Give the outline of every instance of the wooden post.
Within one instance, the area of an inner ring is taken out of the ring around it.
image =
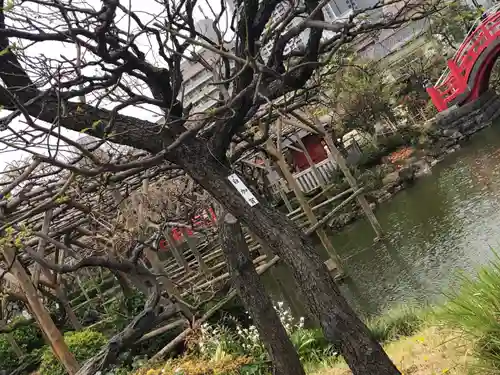
[[[20,347],[17,343],[12,333],[7,333],[6,336],[6,338],[11,347],[15,354],[18,358],[22,358],[24,355],[24,354]]]
[[[35,263],[32,278],[35,288],[37,287],[40,279],[40,273],[42,272],[45,277],[49,280],[54,280],[55,288],[55,294],[61,302],[73,327],[77,330],[83,328],[82,327],[70,305],[65,292],[56,281],[57,275],[51,273],[48,269],[44,268],[41,264]],[[45,213],[41,231],[44,235],[48,235],[51,221],[53,216],[53,209],[48,209]],[[39,256],[44,257],[47,241],[41,236],[38,241],[37,252]]]
[[[278,179],[278,188],[280,196],[285,204],[289,212],[293,211],[293,208],[286,194],[283,190],[280,182]],[[272,167],[268,158],[266,156],[265,159],[265,167],[268,174],[272,173]]]
[[[61,333],[54,323],[48,312],[39,298],[37,291],[26,271],[21,264],[16,258],[16,254],[14,249],[8,247],[4,247],[3,251],[5,259],[8,264],[12,264],[11,271],[18,281],[20,286],[28,301],[29,307],[48,341],[55,355],[63,365],[69,375],[75,375],[80,367],[76,360],[68,348]]]
[[[22,358],[24,354],[22,350],[17,343],[13,335],[10,332],[5,334],[5,336],[8,342],[11,346],[15,354],[18,358]],[[3,299],[0,302],[0,327],[4,326],[8,323],[7,322],[4,315],[4,311],[6,310],[6,301],[7,300]]]
[[[354,191],[360,190],[356,180],[350,171],[344,158],[335,145],[331,136],[326,130],[322,123],[320,123],[315,117],[315,124],[319,129],[323,131],[325,141],[336,163],[344,174],[349,184]],[[383,232],[381,226],[368,203],[364,194],[359,194],[356,199],[370,223],[378,238],[382,236]]]
[[[187,305],[183,301],[181,297],[181,293],[172,281],[165,274],[164,267],[159,258],[157,253],[147,247],[144,252],[146,257],[151,264],[152,268],[154,272],[160,274],[159,279],[165,291],[171,296],[175,297],[183,314],[187,317],[193,316],[191,311]]]
[[[276,158],[276,162],[288,183],[294,192],[300,205],[304,211],[310,223],[314,225],[318,223],[318,221],[314,214],[297,182],[289,170],[285,160],[284,161],[283,155],[278,152],[271,139],[268,139],[266,143],[267,151]],[[339,273],[342,273],[342,268],[341,261],[325,231],[320,227],[316,232],[323,245],[336,265]]]
[[[188,263],[179,249],[178,249],[172,236],[169,229],[167,229],[164,234],[169,245],[170,250],[179,266],[184,268],[185,272],[188,273],[191,271]]]
[[[70,322],[72,326],[75,330],[79,330],[83,328],[82,324],[81,324],[72,308],[69,300],[68,299],[67,295],[60,285],[57,285],[56,289],[55,291],[56,295],[61,302],[68,316]]]
[[[295,138],[297,142],[302,150],[313,172],[313,173],[321,186],[322,188],[326,183],[326,181],[316,167],[306,147],[299,136],[295,134]]]
[[[53,209],[48,209],[45,213],[41,231],[44,235],[48,235],[49,231],[50,223],[52,219],[53,213]],[[40,273],[43,266],[35,262],[33,276],[32,280],[36,288],[37,287],[39,280]],[[39,256],[43,257],[45,252],[46,241],[44,237],[40,237],[38,243],[37,252]]]
[[[183,236],[191,251],[195,257],[198,263],[200,269],[204,274],[209,275],[210,273],[208,266],[206,264],[203,259],[202,255],[199,251],[197,247],[197,245],[193,239],[188,233],[188,229],[184,227],[182,230],[183,230]]]
[[[257,243],[255,244],[260,244],[260,249],[259,253],[262,255],[266,255],[267,259],[266,258],[267,261],[271,260],[274,256],[273,252],[270,249],[266,244],[257,237],[254,233],[250,232],[250,236],[253,242]]]

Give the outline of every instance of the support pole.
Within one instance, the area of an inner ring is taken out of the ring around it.
[[[64,341],[63,336],[54,323],[48,312],[39,298],[37,291],[26,271],[19,261],[13,248],[4,247],[3,251],[5,260],[8,264],[12,264],[11,271],[18,281],[20,286],[28,301],[29,307],[48,341],[55,355],[59,360],[70,375],[75,375],[80,367]]]
[[[191,251],[195,257],[198,263],[200,269],[204,274],[209,275],[210,273],[208,266],[206,264],[203,259],[202,255],[199,251],[196,244],[194,239],[189,235],[188,230],[185,226],[182,230],[183,230],[183,236]]]
[[[185,272],[188,273],[191,271],[188,263],[184,257],[181,251],[178,249],[172,236],[169,229],[168,228],[165,232],[165,236],[167,241],[169,245],[170,250],[179,266],[184,268]]]
[[[325,141],[330,151],[332,156],[339,167],[344,174],[350,186],[354,191],[358,191],[359,188],[356,180],[350,171],[344,158],[335,145],[331,136],[326,130],[322,123],[321,123],[314,117],[316,127],[323,131]],[[360,194],[356,198],[364,213],[371,225],[377,237],[380,238],[383,234],[381,226],[366,199],[365,194]]]
[[[314,214],[297,182],[289,170],[285,160],[284,161],[283,155],[278,152],[271,139],[267,139],[266,146],[268,152],[275,157],[276,163],[280,169],[288,183],[294,192],[300,205],[304,211],[311,225],[316,225],[318,221]],[[325,231],[320,227],[316,232],[326,250],[337,267],[339,273],[342,273],[342,268],[341,261]]]
[[[285,204],[286,207],[289,212],[293,212],[293,208],[286,194],[283,190],[283,189],[279,179],[276,185],[278,185],[278,189],[280,196]],[[267,173],[269,174],[272,172],[272,168],[269,160],[266,156],[265,161],[265,165]]]
[[[159,279],[163,288],[169,296],[173,296],[177,301],[181,310],[186,317],[193,317],[192,313],[189,307],[183,301],[181,297],[181,293],[176,286],[165,273],[165,270],[158,256],[158,254],[149,248],[146,248],[144,253],[146,257],[151,264],[152,269],[155,273],[160,274]]]
[[[17,358],[22,358],[24,355],[23,351],[17,343],[12,333],[7,333],[6,336],[6,338]]]
[[[5,336],[7,340],[15,354],[18,358],[22,358],[24,354],[22,350],[18,344],[17,343],[12,333],[10,332],[5,334]],[[3,314],[4,311],[6,311],[6,303],[7,303],[5,299],[0,300],[0,327],[4,326],[8,323],[7,322]]]
[[[37,287],[40,279],[40,272],[49,280],[55,280],[55,294],[61,302],[68,316],[70,322],[74,329],[78,330],[82,328],[82,326],[72,308],[64,290],[59,284],[56,279],[58,279],[60,283],[63,280],[53,275],[51,271],[42,266],[41,264],[35,263],[34,270],[32,277],[34,286]],[[48,235],[51,221],[53,216],[53,210],[50,209],[45,212],[41,231],[44,235]],[[44,257],[47,241],[41,236],[38,243],[37,252],[39,256]]]

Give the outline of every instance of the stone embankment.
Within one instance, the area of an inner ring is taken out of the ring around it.
[[[431,147],[424,152],[416,153],[407,159],[401,162],[398,169],[385,175],[382,180],[382,187],[369,193],[372,207],[374,208],[381,203],[390,199],[396,194],[407,187],[412,185],[418,178],[430,174],[433,166],[443,160],[445,156],[458,150],[467,140],[471,135],[492,124],[493,121],[500,117],[500,97],[494,91],[488,91],[476,101],[460,107],[453,107],[440,113],[423,124],[423,128],[432,134]],[[362,216],[362,211],[356,206],[349,212],[340,213],[328,224],[335,229],[339,229]]]

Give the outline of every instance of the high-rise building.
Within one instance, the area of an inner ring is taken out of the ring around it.
[[[195,25],[195,30],[199,33],[203,35],[215,43],[219,42],[218,41],[217,35],[213,25],[213,20],[209,19],[205,19],[198,21]]]
[[[215,104],[219,93],[219,88],[214,83],[213,72],[209,70],[199,62],[184,60],[181,65],[181,69],[183,76],[183,89],[180,94],[185,105],[192,104],[194,112],[206,111]],[[323,9],[324,18],[328,23],[348,18],[355,10],[368,8],[376,4],[379,0],[331,0]],[[375,46],[367,49],[360,45],[360,49],[364,49],[365,56],[375,58],[383,55],[379,49],[384,49],[384,54],[390,53],[385,49],[391,49],[398,41],[403,40],[401,31],[390,30],[389,34],[397,34],[391,40],[390,46]],[[287,54],[295,49],[305,48],[309,35],[309,29],[306,29],[299,35],[288,42],[284,52]],[[216,35],[210,18],[198,22],[196,26],[198,31],[212,40],[216,41]],[[288,10],[289,3],[283,1],[278,4],[268,26],[272,28],[273,22],[278,22]],[[213,67],[220,58],[217,54],[208,50],[198,50],[197,54]],[[261,57],[267,62],[272,50],[273,43],[268,43],[261,48]],[[226,0],[228,14],[228,19],[232,19],[236,6],[234,0]],[[288,26],[287,30],[303,21],[303,18],[296,17]],[[334,33],[325,31],[323,35],[325,39],[332,37]],[[375,18],[383,16],[380,10],[377,14],[367,15]],[[304,0],[295,0],[302,3]],[[374,44],[371,40],[368,44]]]
[[[214,106],[220,91],[217,85],[215,84],[214,73],[205,67],[205,65],[197,61],[185,60],[181,64],[181,71],[183,78],[182,89],[178,97],[183,100],[184,106],[191,104],[194,112],[199,112],[204,111]],[[220,60],[220,56],[215,52],[205,49],[196,52],[199,59],[203,59],[207,64],[217,70],[217,64]]]

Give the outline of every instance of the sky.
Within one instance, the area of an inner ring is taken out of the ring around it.
[[[43,56],[60,59],[63,55],[67,60],[76,61],[76,46],[55,42],[43,42],[27,47],[25,53],[30,56]],[[154,0],[130,0],[120,2],[136,13],[143,23],[153,23],[153,15],[161,15],[163,7]],[[17,160],[23,159],[29,155],[28,153],[10,148],[5,149],[5,145],[0,143],[0,172],[9,168],[9,164]],[[213,17],[211,9],[216,13],[220,11],[220,1],[198,0],[198,6],[193,12],[194,21]],[[160,117],[160,113],[153,113],[149,110],[136,107],[127,107],[121,113],[150,121],[157,121]],[[33,146],[32,150],[44,155],[48,154],[50,149],[55,150],[58,142],[56,137],[45,138],[37,147]],[[117,17],[117,24],[124,30],[135,27],[126,15],[122,14],[122,17]],[[27,127],[26,123],[20,116],[9,125],[17,132]],[[61,128],[59,133],[75,141],[83,135],[78,133]],[[139,37],[136,42],[144,51],[148,51],[150,44],[146,37]],[[228,19],[223,17],[220,23],[221,30],[227,31],[226,38],[232,37],[228,29]],[[87,3],[96,9],[100,9],[102,3],[98,0],[88,0]],[[154,53],[148,52],[147,59],[152,62],[160,63]],[[15,8],[19,0],[14,0],[14,7],[11,11],[12,16],[21,11]],[[13,134],[9,131],[0,131],[0,138]],[[0,118],[7,116],[11,112],[3,110],[0,114]],[[32,3],[33,12],[45,10],[39,8],[35,9]],[[38,125],[47,126],[49,125],[37,120]],[[83,71],[84,74],[91,75],[92,71]],[[86,97],[87,102],[92,101],[91,97]],[[11,39],[11,42],[19,42]],[[43,16],[40,22],[44,21]],[[74,4],[79,3],[74,0]]]

